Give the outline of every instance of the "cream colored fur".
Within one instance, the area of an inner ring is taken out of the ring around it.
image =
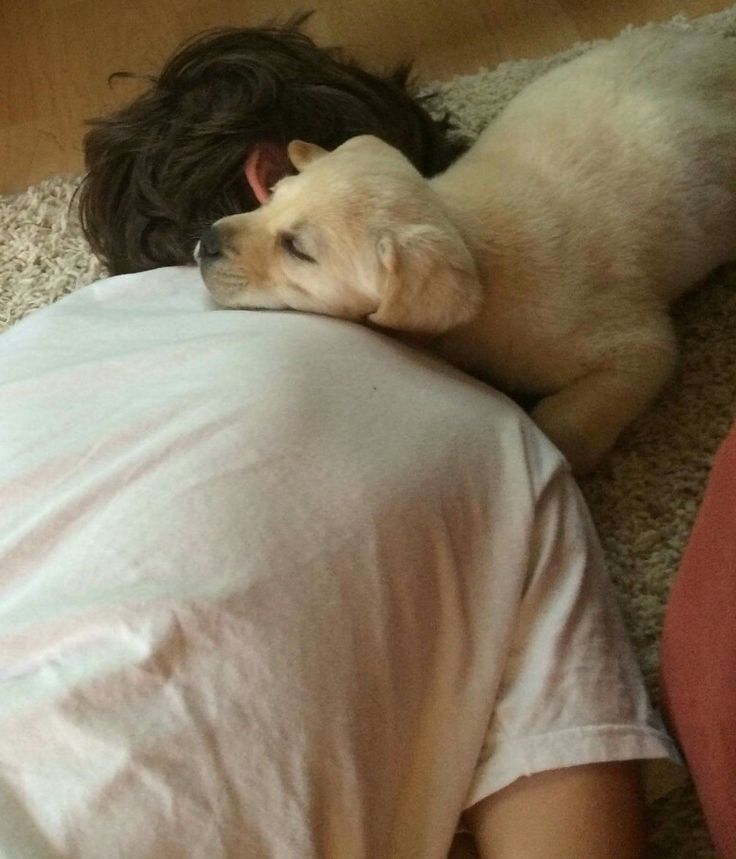
[[[434,180],[425,181],[400,154],[375,138],[357,137],[330,153],[297,141],[289,154],[300,175],[279,182],[270,201],[257,212],[225,218],[215,225],[222,239],[223,255],[202,262],[203,278],[217,300],[231,307],[292,308],[363,320],[395,330],[429,335],[432,347],[450,361],[508,390],[541,396],[532,416],[580,472],[594,467],[626,426],[652,402],[673,374],[678,350],[667,310],[672,302],[719,264],[736,257],[736,45],[719,37],[654,28],[625,35],[543,76],[517,96],[455,165]]]

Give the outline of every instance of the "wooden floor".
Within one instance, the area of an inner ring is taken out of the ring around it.
[[[202,29],[218,25],[252,25],[299,9],[312,8],[318,11],[308,29],[321,43],[345,45],[365,64],[381,67],[412,57],[423,78],[445,78],[509,59],[557,52],[577,40],[614,35],[626,24],[667,19],[681,11],[691,18],[727,7],[729,0],[311,0],[283,0],[279,5],[270,0],[105,0],[0,0],[0,194],[19,190],[51,173],[82,170],[80,143],[86,119],[106,112],[132,97],[136,85],[123,80],[108,88],[107,76],[118,70],[152,72],[182,39]]]

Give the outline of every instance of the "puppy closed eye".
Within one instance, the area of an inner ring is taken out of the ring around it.
[[[315,259],[305,251],[298,238],[294,233],[282,233],[280,236],[280,243],[282,247],[288,254],[294,258],[305,262],[316,263]]]

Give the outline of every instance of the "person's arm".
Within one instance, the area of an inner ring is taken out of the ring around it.
[[[543,772],[518,779],[507,787],[477,803],[466,812],[465,818],[474,836],[482,859],[640,859],[644,856],[646,838],[639,763],[634,761],[575,766]]]
[[[516,638],[509,653],[502,692],[495,705],[479,773],[475,804],[468,807],[464,816],[475,837],[482,859],[643,859],[646,843],[643,793],[640,782],[640,758],[658,757],[670,746],[650,714],[640,675],[604,564],[601,547],[581,493],[568,473],[561,470],[543,491],[537,504],[530,562],[530,575],[519,608]]]

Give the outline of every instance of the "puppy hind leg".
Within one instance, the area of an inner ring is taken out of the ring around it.
[[[663,320],[656,332],[649,329],[651,336],[627,347],[625,356],[614,355],[604,364],[557,392],[542,399],[532,411],[532,418],[568,459],[574,472],[580,474],[592,471],[614,445],[621,432],[654,401],[674,373],[678,351],[670,320]]]

